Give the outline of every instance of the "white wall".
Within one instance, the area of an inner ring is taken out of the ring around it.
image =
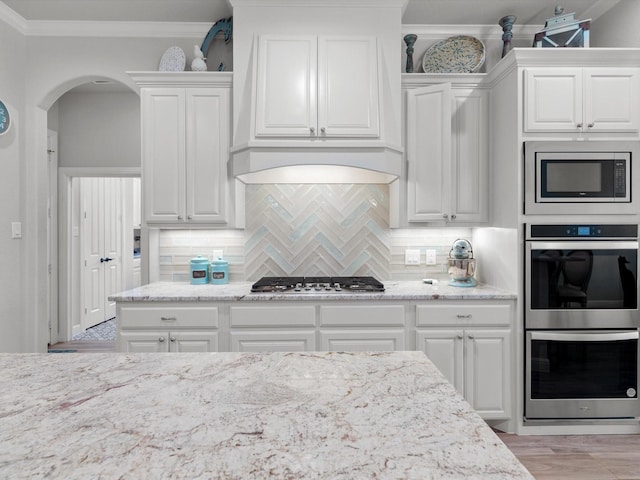
[[[2,166],[2,174],[0,178],[0,263],[2,267],[0,271],[0,352],[17,352],[23,350],[25,338],[23,334],[23,312],[25,279],[21,262],[24,240],[11,239],[11,222],[23,220],[22,208],[24,175],[24,107],[25,85],[24,78],[26,43],[25,38],[11,27],[0,22],[0,63],[2,71],[0,75],[0,98],[8,108],[12,124],[9,131],[0,137],[0,162]]]
[[[60,167],[140,167],[140,152],[141,148],[140,133],[140,98],[135,92],[129,93],[69,93],[62,96],[58,102],[59,108],[58,122],[59,126],[59,150],[58,155]]]
[[[640,47],[640,30],[637,23],[640,19],[640,1],[636,0],[621,0],[617,5],[592,23],[590,34],[590,46],[595,47]]]

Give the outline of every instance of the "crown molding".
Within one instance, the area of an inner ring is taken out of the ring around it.
[[[113,21],[28,21],[25,34],[29,36],[101,37],[134,37],[157,38],[203,37],[214,23],[195,22],[191,23],[183,22],[145,22]]]
[[[403,24],[401,27],[402,35],[411,34],[416,34],[420,39],[431,40],[441,40],[450,36],[463,35],[470,35],[482,40],[493,39],[501,39],[502,33],[501,27],[496,23],[495,25],[469,24],[435,24],[431,25],[419,24]],[[530,42],[533,37],[542,27],[535,25],[514,25],[512,32],[515,39],[522,38],[529,40]]]
[[[26,35],[28,23],[26,19],[17,13],[3,2],[0,1],[0,21],[3,21],[10,26],[17,30],[20,34]]]

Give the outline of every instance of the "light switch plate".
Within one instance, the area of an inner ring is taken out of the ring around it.
[[[420,265],[420,250],[418,249],[406,249],[405,252],[405,265]]]
[[[437,261],[436,250],[432,249],[427,249],[426,252],[426,265],[436,265]]]
[[[11,225],[12,235],[12,239],[20,239],[22,238],[21,227],[21,222],[12,222]]]

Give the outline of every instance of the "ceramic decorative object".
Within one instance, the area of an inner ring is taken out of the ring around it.
[[[193,54],[194,52],[194,58],[191,63],[191,71],[207,71],[206,58],[204,58],[203,54],[199,47],[195,44]]]
[[[4,134],[8,131],[11,124],[10,114],[6,105],[0,100],[0,135]]]
[[[173,46],[167,49],[161,58],[159,66],[159,71],[184,71],[186,62],[185,52],[179,47]]]
[[[511,40],[513,36],[512,29],[515,21],[517,17],[513,15],[508,15],[501,18],[498,23],[501,28],[502,26],[503,33],[502,37],[503,45],[502,53],[501,57],[503,58],[511,49]]]
[[[413,34],[408,34],[404,36],[404,41],[407,46],[406,51],[407,56],[406,63],[406,67],[405,69],[406,73],[412,73],[414,70],[413,57],[414,49],[414,45],[417,39],[417,35]]]
[[[229,17],[227,18],[223,18],[217,21],[211,28],[205,37],[202,44],[200,49],[204,55],[206,55],[214,38],[219,32],[223,32],[225,44],[227,44],[231,41],[232,37],[233,17]]]
[[[485,47],[483,43],[475,37],[461,35],[450,37],[431,46],[425,53],[422,60],[423,69],[425,73],[475,73],[481,68],[485,60]]]
[[[554,13],[555,16],[546,20],[544,29],[536,33],[534,39],[533,46],[538,48],[559,47],[589,47],[590,31],[590,25],[591,19],[579,21],[575,19],[575,13],[564,14],[564,9],[560,6],[556,6]]]

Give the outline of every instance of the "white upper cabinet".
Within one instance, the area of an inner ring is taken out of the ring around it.
[[[230,135],[230,83],[228,87],[212,87],[200,85],[192,87],[144,86],[141,93],[142,109],[142,191],[144,219],[147,224],[201,224],[206,225],[227,224],[229,220],[229,201],[230,187],[227,170]]]
[[[380,136],[378,73],[378,51],[376,38],[371,36],[313,36],[261,35],[258,40],[258,55],[255,112],[255,137],[300,137],[313,138],[354,137],[376,137]]]
[[[407,169],[407,218],[409,222],[479,223],[488,221],[488,142],[487,119],[488,103],[487,92],[481,89],[452,89],[449,83],[412,89],[407,92],[406,141]]]
[[[582,132],[586,133],[609,132],[634,133],[638,132],[640,123],[640,69],[636,68],[533,68],[525,70],[524,87],[525,105],[524,132]]]

